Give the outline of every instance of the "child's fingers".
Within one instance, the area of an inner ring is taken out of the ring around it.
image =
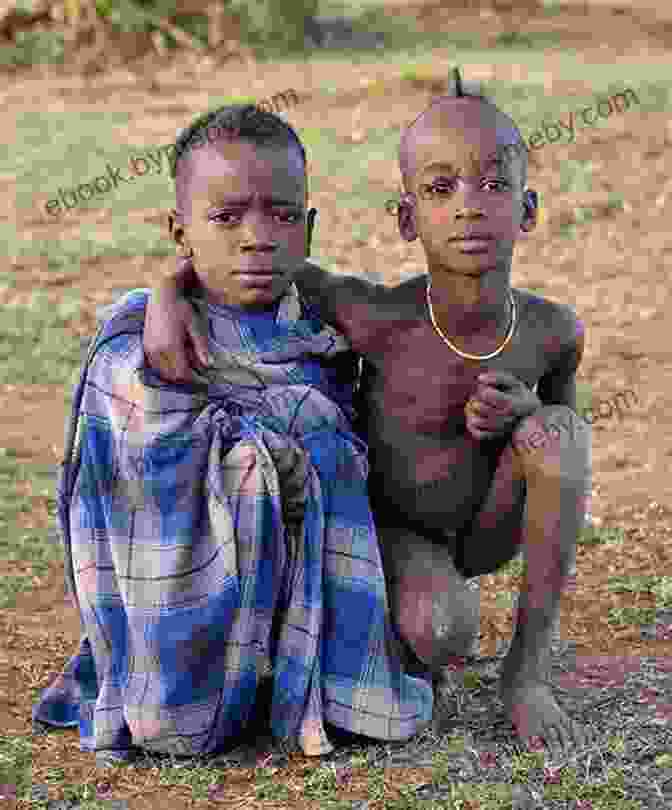
[[[479,416],[486,417],[498,415],[500,414],[500,410],[491,406],[491,405],[475,398],[470,401],[468,409],[469,413]]]
[[[485,419],[500,422],[504,419],[508,418],[511,414],[511,410],[510,403],[497,407],[493,407],[492,405],[477,398],[473,398],[470,402],[467,408],[467,414],[476,416]]]
[[[487,439],[494,438],[498,435],[497,431],[486,429],[477,426],[472,422],[468,422],[468,430],[470,434],[474,438],[478,440],[483,440]]]
[[[468,425],[471,429],[486,433],[499,434],[504,430],[504,426],[484,420],[479,420],[474,419],[469,420]]]
[[[482,373],[478,377],[478,382],[491,387],[506,390],[516,387],[521,382],[513,374],[503,371],[490,371]]]
[[[472,407],[468,409],[466,414],[467,422],[482,429],[490,429],[494,428],[502,423],[502,418],[501,414],[495,413],[493,411],[484,409],[475,402]]]
[[[500,412],[506,410],[510,407],[511,396],[491,386],[479,385],[476,393],[474,397],[475,400]]]

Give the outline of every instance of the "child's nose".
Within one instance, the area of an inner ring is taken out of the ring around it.
[[[241,249],[273,250],[277,248],[278,244],[277,240],[273,239],[273,225],[268,219],[268,217],[260,216],[251,212],[243,218],[241,225]]]
[[[278,242],[270,239],[258,236],[252,236],[249,238],[244,239],[241,243],[241,250],[244,252],[266,252],[270,253],[276,251],[279,245]]]
[[[456,214],[456,218],[478,218],[484,216],[484,212],[483,208],[473,205],[465,205],[458,207]]]
[[[458,213],[460,213],[465,216],[475,216],[484,214],[483,205],[483,192],[476,184],[469,182],[462,182],[456,192],[454,198]]]

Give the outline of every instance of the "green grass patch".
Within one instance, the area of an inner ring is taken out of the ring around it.
[[[512,780],[514,783],[527,784],[530,776],[533,771],[540,771],[544,765],[544,754],[541,752],[533,753],[521,753],[513,756],[511,762],[512,774]]]
[[[672,607],[672,576],[661,576],[656,578],[656,582],[652,586],[651,591],[656,597],[658,606],[662,608],[668,608]]]
[[[45,532],[39,532],[35,531],[25,532],[7,532],[3,525],[0,529],[0,557],[4,560],[19,563],[29,563],[33,571],[37,575],[45,574],[49,569],[50,563],[62,556],[59,544]]]
[[[582,161],[573,159],[562,162],[560,169],[560,191],[564,193],[580,193],[591,192],[593,189],[593,170],[594,164],[590,161]]]
[[[635,624],[639,625],[654,623],[656,615],[656,608],[648,608],[627,606],[623,607],[613,608],[609,610],[607,622],[611,624]]]
[[[47,507],[50,517],[55,521],[56,511],[54,467],[43,465],[27,465],[17,460],[15,454],[7,448],[0,448],[0,559],[13,565],[17,574],[0,577],[0,608],[13,607],[17,594],[32,588],[34,577],[44,575],[54,561],[62,558],[61,546],[47,530],[28,530],[19,526],[18,519],[21,514],[30,513],[34,507],[36,497],[48,497]]]
[[[304,780],[303,791],[304,798],[319,799],[323,799],[334,798],[338,788],[337,772],[334,765],[323,765],[312,770]]]
[[[517,30],[510,30],[502,33],[498,35],[495,41],[495,47],[500,48],[509,48],[518,50],[525,49],[541,49],[555,47],[561,47],[563,38],[561,32],[554,31],[523,33]]]
[[[668,576],[648,575],[618,575],[610,577],[608,585],[609,590],[615,593],[650,593],[655,596],[658,609],[672,607],[672,577]]]
[[[614,544],[621,545],[625,540],[625,532],[621,527],[601,528],[593,526],[587,526],[582,531],[577,541],[581,545]]]
[[[4,45],[0,50],[0,66],[7,67],[29,66],[35,64],[62,64],[64,60],[65,46],[65,41],[63,33],[52,31],[27,31],[16,31],[14,44],[10,45]]]
[[[67,275],[68,271],[78,272],[81,260],[93,262],[107,257],[120,258],[133,258],[139,255],[163,257],[175,255],[175,246],[161,226],[140,222],[125,222],[117,218],[111,224],[109,237],[101,235],[101,229],[93,224],[81,223],[77,238],[70,241],[64,241],[53,239],[43,241],[35,239],[21,240],[17,238],[16,228],[6,241],[9,251],[8,257],[11,262],[26,264],[37,258],[45,258],[50,269],[61,272]],[[12,277],[9,273],[0,273],[0,280],[7,286],[11,285]],[[3,231],[10,231],[6,223],[0,223],[0,240],[4,236]],[[90,272],[96,273],[95,265]]]
[[[306,148],[310,163],[310,182],[313,193],[320,191],[320,187],[334,177],[348,177],[349,190],[338,191],[339,204],[351,210],[375,209],[379,211],[380,217],[389,217],[385,210],[385,203],[391,195],[389,190],[382,188],[373,191],[365,170],[352,174],[352,166],[366,167],[370,161],[384,160],[395,158],[401,130],[396,126],[386,130],[370,129],[366,131],[366,140],[360,144],[353,144],[345,142],[332,130],[321,128],[298,128],[298,133]],[[319,239],[320,226],[329,227],[318,218],[316,235]]]
[[[560,782],[556,784],[547,784],[544,788],[544,799],[559,801],[583,800],[591,803],[592,810],[645,810],[640,801],[626,798],[623,772],[615,769],[608,770],[606,779],[588,784],[579,781],[576,768],[567,766],[560,770]]]
[[[193,800],[207,799],[209,791],[221,780],[221,770],[205,766],[192,767],[187,766],[183,767],[164,767],[159,770],[158,783],[165,786],[184,786],[191,787]]]
[[[498,574],[502,573],[514,577],[521,577],[525,569],[525,561],[521,553],[513,558],[497,571]]]
[[[16,798],[25,800],[29,798],[32,781],[32,745],[29,738],[16,736],[7,736],[3,733],[0,737],[0,786],[5,786],[16,791]]]
[[[592,402],[592,387],[588,384],[581,381],[577,381],[576,390],[576,399],[577,411],[580,415],[587,408],[589,408]]]
[[[608,587],[610,591],[617,593],[629,592],[632,593],[641,593],[652,592],[652,588],[661,577],[653,575],[617,575],[609,578]]]
[[[5,306],[0,317],[0,384],[31,385],[57,384],[69,389],[74,381],[73,376],[82,363],[81,340],[67,328],[71,321],[78,318],[81,312],[81,303],[75,298],[65,298],[57,305],[41,292],[35,292],[26,306]]]
[[[516,600],[516,594],[510,591],[505,591],[497,594],[495,598],[495,602],[496,606],[503,609],[507,609],[513,606]]]
[[[110,177],[108,167],[121,169],[122,177],[131,177],[127,159],[132,155],[141,156],[149,149],[157,149],[160,145],[133,148],[114,139],[114,133],[130,121],[129,113],[117,111],[107,112],[79,111],[68,114],[29,111],[17,114],[14,144],[0,146],[0,174],[14,174],[16,178],[16,208],[48,221],[69,221],[62,207],[55,216],[45,210],[47,200],[59,199],[60,189],[64,194],[99,177]],[[0,223],[0,238],[6,244],[7,258],[14,262],[26,262],[36,258],[46,258],[51,268],[77,267],[80,260],[143,255],[165,256],[174,254],[174,247],[163,227],[140,221],[128,221],[128,209],[169,208],[174,204],[174,188],[168,173],[168,161],[163,157],[160,174],[153,166],[151,172],[128,183],[120,182],[105,193],[97,193],[89,200],[78,199],[75,211],[105,207],[111,211],[110,235],[96,223],[81,223],[75,236],[67,239],[20,239],[14,223]],[[35,211],[37,193],[49,195],[46,201],[40,196],[40,210]]]
[[[387,800],[384,805],[385,810],[466,810],[470,808],[481,810],[508,810],[512,807],[511,788],[507,785],[500,784],[490,785],[469,785],[461,783],[449,785],[450,796],[439,801],[431,801],[415,795],[415,789],[410,787],[404,787],[400,789],[401,796],[397,799]]]
[[[30,807],[36,810],[50,810],[56,806],[76,810],[109,810],[113,808],[120,810],[128,806],[125,800],[109,800],[97,798],[95,784],[68,784],[64,785],[59,781],[55,785],[62,790],[63,800],[59,803],[45,799],[32,800]],[[49,783],[53,782],[50,778]]]
[[[541,4],[544,15],[550,17],[559,15],[565,12],[565,4],[564,0],[542,0]]]
[[[16,208],[32,208],[34,193],[54,190],[55,197],[59,186],[68,188],[95,178],[105,172],[105,165],[108,161],[115,166],[125,162],[130,151],[128,145],[119,143],[114,134],[117,128],[126,126],[130,120],[130,114],[119,111],[76,110],[70,113],[43,112],[31,110],[17,113],[15,125],[16,142],[0,146],[0,173],[16,172],[17,182]],[[103,206],[116,195],[111,192],[101,199]]]
[[[291,798],[292,794],[285,782],[279,780],[272,773],[268,774],[260,774],[254,787],[256,800],[261,801],[288,802]],[[274,770],[262,768],[261,771]],[[318,768],[316,773],[324,769]]]

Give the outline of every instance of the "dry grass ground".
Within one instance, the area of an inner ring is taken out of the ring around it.
[[[578,808],[663,808],[672,802],[672,633],[666,635],[672,596],[663,586],[672,574],[672,408],[672,354],[668,334],[672,132],[668,93],[671,31],[648,7],[614,13],[607,7],[481,11],[439,2],[393,9],[434,36],[434,50],[397,57],[391,54],[268,64],[157,59],[90,79],[60,71],[0,76],[0,97],[10,145],[0,168],[0,234],[7,235],[8,259],[0,277],[3,334],[0,343],[0,594],[4,600],[0,622],[0,785],[32,761],[32,781],[49,787],[50,799],[71,798],[82,807],[96,797],[126,799],[133,810],[180,807],[217,802],[232,808],[364,808],[460,807],[501,808],[523,804],[527,785],[544,808]],[[594,493],[592,509],[603,542],[579,545],[576,588],[563,602],[563,636],[576,644],[554,660],[558,699],[595,726],[599,739],[595,749],[555,772],[516,748],[493,693],[496,640],[510,634],[516,568],[482,578],[482,660],[471,662],[457,695],[452,737],[425,736],[399,748],[343,749],[328,763],[273,755],[219,770],[151,768],[97,771],[73,730],[30,739],[30,704],[70,657],[78,639],[78,620],[63,598],[63,567],[54,546],[45,552],[44,537],[53,523],[53,478],[48,477],[63,453],[63,429],[80,339],[92,334],[96,309],[127,288],[150,285],[173,266],[170,246],[153,234],[171,200],[166,177],[149,178],[130,193],[51,219],[43,206],[57,191],[96,176],[133,146],[137,152],[170,142],[178,128],[223,98],[239,95],[265,98],[293,87],[303,100],[286,114],[308,145],[313,198],[319,210],[317,254],[332,270],[375,273],[390,283],[423,271],[420,247],[403,243],[383,205],[396,194],[398,129],[422,110],[457,61],[469,77],[513,88],[504,105],[529,135],[546,112],[549,121],[594,100],[595,82],[636,89],[643,104],[580,132],[572,145],[551,144],[533,155],[529,183],[541,190],[547,218],[535,238],[519,246],[513,283],[572,304],[586,323],[588,348],[579,376],[589,396],[604,400],[625,389],[635,390],[640,402],[621,419],[602,420],[594,429]],[[51,118],[77,118],[84,134],[71,156]],[[455,34],[478,39],[481,51],[464,51]],[[452,785],[466,784],[463,797]],[[100,124],[109,111],[115,122]]]

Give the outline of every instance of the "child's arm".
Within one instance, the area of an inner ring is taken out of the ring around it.
[[[584,348],[584,326],[568,308],[563,314],[562,322],[553,324],[564,337],[563,347],[552,369],[539,380],[536,394],[521,381],[508,372],[492,371],[479,375],[476,390],[465,406],[465,414],[468,431],[476,440],[498,438],[510,435],[520,420],[530,415],[542,405],[565,405],[576,412],[576,372],[581,361]]]
[[[191,379],[191,369],[196,361],[208,366],[208,353],[207,336],[200,334],[199,325],[191,306],[185,296],[200,283],[191,263],[186,263],[184,267],[161,281],[153,289],[147,306],[143,342],[146,360],[164,379],[174,382],[183,382]],[[385,288],[360,278],[329,273],[307,261],[295,272],[294,279],[301,294],[317,308],[321,318],[344,334],[356,349],[357,337],[365,327],[367,314],[376,315],[375,299]]]
[[[153,288],[147,304],[143,340],[145,358],[148,364],[167,380],[174,382],[184,382],[191,379],[191,369],[196,361],[206,368],[210,363],[207,336],[201,334],[198,321],[191,305],[185,296],[199,283],[198,277],[190,264],[170,276],[166,277]]]
[[[566,347],[560,357],[559,361],[549,373],[540,379],[537,390],[540,401],[543,405],[557,404],[566,405],[576,413],[576,373],[581,362],[584,351],[585,341],[585,328],[583,324],[575,315],[571,313],[567,330],[569,334]]]
[[[357,341],[357,327],[362,327],[366,321],[375,314],[375,304],[381,294],[385,290],[384,286],[371,283],[364,278],[326,272],[311,262],[306,260],[294,275],[294,280],[301,294],[318,308],[321,319],[339,330],[354,345]]]

